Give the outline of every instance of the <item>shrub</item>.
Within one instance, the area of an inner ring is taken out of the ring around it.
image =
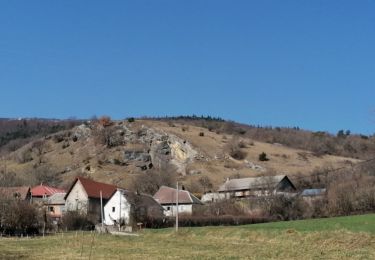
[[[247,147],[246,143],[242,140],[238,142],[239,149],[240,148],[246,148]]]
[[[298,197],[288,197],[284,196],[280,195],[282,196],[275,196],[270,198],[269,201],[269,214],[271,218],[283,220],[291,220],[302,219],[304,214],[304,210],[306,209],[306,206],[302,199]]]
[[[238,160],[242,160],[246,158],[247,153],[246,152],[241,150],[240,143],[240,141],[236,138],[232,138],[231,142],[226,145],[225,149],[231,157]]]
[[[54,139],[52,140],[56,143],[58,143],[62,142],[65,138],[63,134],[59,133],[60,134],[55,134],[52,139]]]
[[[246,158],[247,153],[243,151],[239,148],[231,150],[230,155],[233,158],[238,160],[242,160]]]
[[[259,155],[259,161],[269,161],[269,158],[267,158],[267,154],[263,152],[260,154]]]
[[[78,211],[69,211],[64,214],[64,215],[61,221],[61,227],[66,230],[93,230],[94,228],[94,222],[87,215],[82,213]]]
[[[110,126],[112,123],[111,118],[108,116],[104,116],[100,117],[98,121],[100,125],[102,125],[104,127]]]
[[[263,223],[268,221],[268,219],[259,217],[243,216],[225,215],[223,216],[181,216],[179,219],[179,226],[184,227],[188,227],[211,226],[224,226],[241,225],[250,224]]]
[[[131,117],[126,120],[130,123],[135,122],[135,118],[133,117]]]
[[[25,201],[2,201],[1,204],[2,209],[0,213],[1,227],[1,232],[10,235],[18,235],[37,234],[42,225],[43,221],[43,217],[38,210],[35,205],[32,205]]]
[[[18,152],[17,150],[16,155],[16,161],[19,163],[26,163],[33,160],[32,152],[31,148],[26,148],[28,149],[24,149]]]

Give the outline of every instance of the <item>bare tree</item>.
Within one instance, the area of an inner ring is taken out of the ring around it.
[[[199,184],[203,187],[204,193],[209,190],[212,189],[213,185],[209,177],[205,176],[202,177],[198,180]]]
[[[139,174],[133,181],[133,190],[138,192],[152,195],[163,185],[167,186],[171,186],[175,185],[175,183],[177,176],[175,169],[171,166],[164,171],[153,168],[146,173]]]

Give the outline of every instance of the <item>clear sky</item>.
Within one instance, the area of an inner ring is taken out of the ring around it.
[[[349,129],[355,133],[374,134],[375,127],[375,0],[336,1],[318,0],[273,1],[267,0],[187,0],[79,1],[75,0],[45,1],[24,1],[2,0],[0,6],[0,117],[8,117],[89,118],[94,115],[108,115],[117,119],[133,116],[153,116],[189,114],[218,116],[245,123],[278,126],[296,126],[312,130],[325,130],[335,133],[340,129]]]

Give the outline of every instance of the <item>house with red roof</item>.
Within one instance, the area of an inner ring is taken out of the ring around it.
[[[198,206],[203,204],[199,199],[188,191],[184,190],[179,190],[177,193],[177,189],[165,186],[161,186],[158,190],[153,197],[159,204],[161,204],[164,209],[164,214],[167,216],[175,216],[177,211],[177,195],[178,193],[178,210],[179,214],[183,214],[190,215],[193,213],[194,207]]]
[[[101,203],[100,199],[102,196],[103,207],[117,190],[118,188],[117,186],[109,184],[97,182],[93,180],[87,178],[81,177],[77,177],[73,182],[68,191],[65,197],[65,207],[66,211],[80,211],[91,216],[95,221],[100,221],[101,217]]]
[[[62,189],[57,188],[45,185],[41,184],[32,188],[31,191],[32,201],[35,202],[46,202],[50,196],[54,195],[56,193],[65,193],[66,191]]]

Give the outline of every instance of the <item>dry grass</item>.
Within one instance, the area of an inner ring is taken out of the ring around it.
[[[142,231],[138,237],[120,237],[108,235],[99,235],[88,232],[75,232],[40,238],[27,239],[23,238],[0,239],[0,259],[91,259],[108,259],[375,259],[375,215],[366,215],[351,217],[262,224],[232,227],[216,227],[182,228],[177,235],[173,229],[151,230]]]
[[[175,123],[174,127],[169,126],[166,122],[144,121],[143,123],[151,127],[156,127],[185,139],[205,155],[206,161],[196,163],[195,168],[200,169],[203,175],[210,177],[216,188],[228,177],[235,175],[239,175],[242,177],[249,177],[261,174],[261,172],[245,167],[244,160],[222,159],[225,145],[232,140],[232,135],[225,135],[226,139],[222,140],[224,135],[211,132],[204,128],[191,126],[185,131],[181,131],[182,125]],[[245,144],[253,144],[241,149],[247,154],[245,159],[263,167],[268,170],[273,170],[279,174],[290,174],[309,173],[318,167],[340,167],[344,165],[348,162],[359,162],[359,160],[337,156],[324,155],[320,157],[314,156],[312,152],[287,147],[282,145],[259,142],[249,139],[240,137]],[[259,162],[258,157],[261,152],[265,152],[270,160],[265,162]],[[199,132],[204,132],[204,137],[199,136]],[[228,169],[227,165],[233,165]]]
[[[136,172],[140,171],[137,167],[116,165],[105,163],[101,165],[97,162],[99,158],[113,158],[117,155],[122,153],[123,149],[128,148],[141,148],[134,144],[128,144],[124,147],[112,148],[111,149],[95,145],[94,141],[90,139],[87,141],[78,140],[77,142],[69,141],[70,146],[64,149],[62,147],[63,143],[55,143],[51,140],[46,141],[49,147],[48,152],[43,155],[45,163],[53,166],[52,171],[58,173],[64,172],[68,168],[72,170],[62,174],[63,186],[68,186],[75,175],[79,174],[86,173],[96,180],[121,184],[125,184],[126,188],[131,188],[127,186]],[[135,131],[143,125],[155,128],[168,133],[174,134],[191,143],[204,157],[194,163],[191,167],[200,171],[202,176],[208,176],[212,181],[215,189],[228,177],[236,175],[243,177],[259,175],[261,173],[247,167],[243,160],[228,159],[228,155],[225,154],[224,150],[225,145],[232,140],[232,136],[226,135],[226,139],[222,139],[224,135],[210,132],[206,129],[194,126],[190,126],[184,132],[182,129],[183,125],[175,123],[175,127],[171,127],[168,123],[156,121],[138,120],[136,122],[128,125]],[[342,166],[347,160],[355,162],[357,160],[334,156],[328,156],[316,157],[311,153],[303,150],[293,149],[280,145],[258,142],[244,138],[240,138],[245,143],[254,145],[246,145],[242,150],[247,154],[246,159],[267,169],[274,169],[276,173],[283,174],[309,173],[316,167],[320,167],[327,165],[334,167]],[[21,164],[10,158],[6,163],[8,172],[14,172],[20,176],[33,171],[35,160],[27,163]],[[266,162],[259,162],[258,157],[261,152],[265,152],[270,160]],[[90,173],[84,170],[87,165],[90,165]],[[194,179],[194,176],[191,177],[187,176],[186,180]],[[204,132],[204,136],[199,136],[199,132]],[[228,168],[228,164],[233,166]]]

